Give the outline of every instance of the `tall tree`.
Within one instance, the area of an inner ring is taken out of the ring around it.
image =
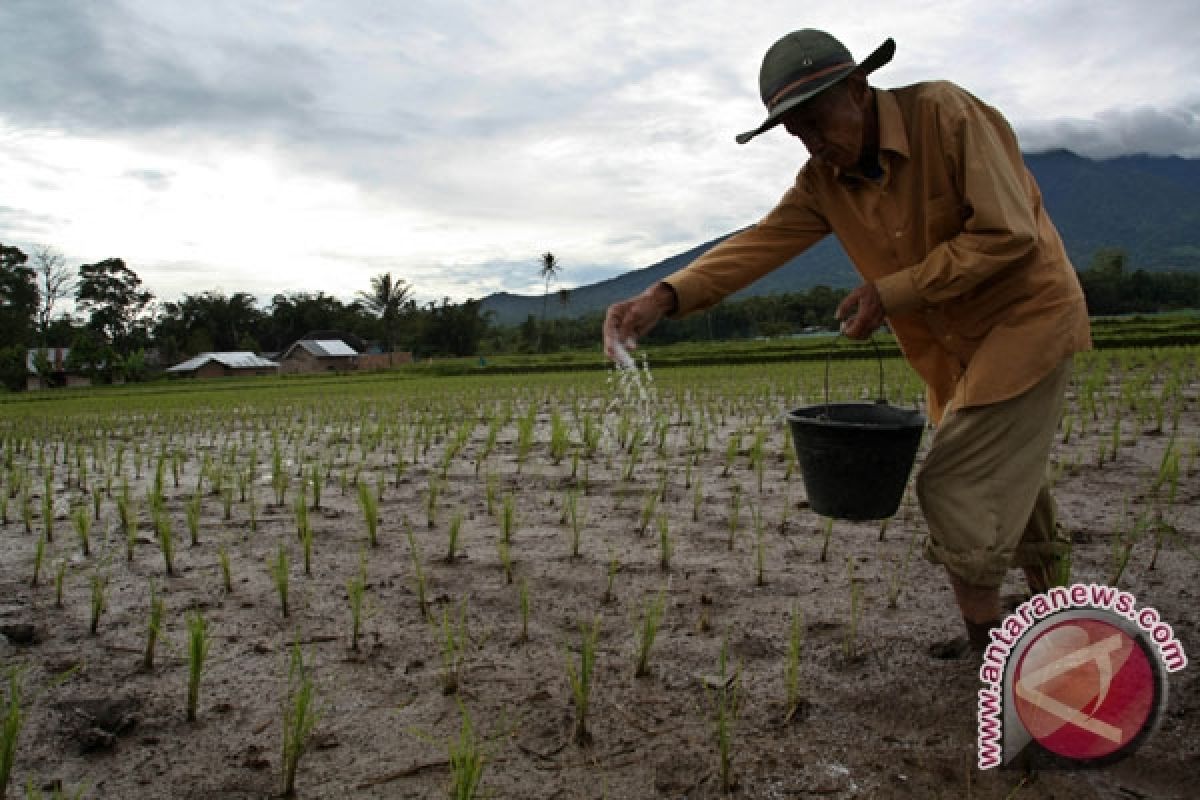
[[[173,360],[181,355],[194,355],[205,350],[226,351],[249,349],[257,351],[259,337],[266,315],[256,307],[254,297],[244,291],[228,296],[216,290],[202,293],[185,295],[177,302],[164,303],[155,325],[154,334],[161,350]]]
[[[544,289],[540,329],[545,329],[550,282],[561,272],[561,267],[553,253],[548,251],[541,255],[541,266],[538,273],[544,282]],[[540,352],[543,338],[539,329],[538,349]]]
[[[111,258],[94,264],[85,264],[80,267],[76,298],[79,309],[89,315],[88,324],[120,353],[127,352],[136,344],[145,322],[143,315],[153,298],[153,293],[143,289],[141,279],[119,258]]]
[[[75,277],[67,266],[63,255],[49,246],[40,246],[34,249],[33,260],[40,300],[37,312],[37,326],[42,346],[49,346],[48,335],[54,311],[60,302],[72,296],[75,290]]]
[[[26,265],[29,257],[18,248],[0,243],[0,340],[4,345],[25,348],[31,344],[34,322],[39,303],[38,289],[34,271]]]
[[[412,288],[402,279],[393,280],[390,272],[372,276],[370,291],[359,291],[356,295],[363,307],[381,320],[385,350],[390,353],[394,346],[396,329],[401,313],[412,293]]]

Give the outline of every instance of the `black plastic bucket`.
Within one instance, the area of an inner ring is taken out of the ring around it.
[[[847,520],[875,520],[893,516],[899,507],[920,443],[926,421],[921,411],[890,406],[883,397],[883,362],[876,346],[880,367],[880,400],[873,403],[828,403],[796,409],[786,414],[810,507],[821,516]],[[826,401],[828,397],[828,359],[826,365]]]

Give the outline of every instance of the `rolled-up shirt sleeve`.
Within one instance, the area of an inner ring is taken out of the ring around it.
[[[681,317],[713,306],[729,295],[743,288],[806,250],[830,232],[829,224],[812,205],[810,196],[799,181],[760,222],[731,236],[664,280],[676,291],[678,307],[673,317]]]

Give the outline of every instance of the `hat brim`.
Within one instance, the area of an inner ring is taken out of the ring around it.
[[[756,136],[778,125],[790,111],[843,80],[851,74],[857,71],[868,74],[889,62],[894,55],[896,47],[894,40],[889,38],[859,64],[850,66],[844,70],[835,74],[826,82],[812,90],[788,98],[773,109],[761,125],[754,129],[737,135],[736,140],[739,144],[744,144]]]

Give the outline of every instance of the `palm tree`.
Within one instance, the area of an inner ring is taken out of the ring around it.
[[[358,291],[357,296],[365,309],[379,317],[383,323],[385,349],[390,353],[392,349],[392,336],[402,308],[412,293],[412,288],[402,279],[393,280],[390,272],[371,277],[371,291]]]
[[[538,336],[538,351],[541,352],[542,332],[546,323],[547,300],[548,300],[550,283],[562,270],[556,258],[552,252],[544,252],[541,257],[541,266],[539,273],[545,284],[541,321]]]

